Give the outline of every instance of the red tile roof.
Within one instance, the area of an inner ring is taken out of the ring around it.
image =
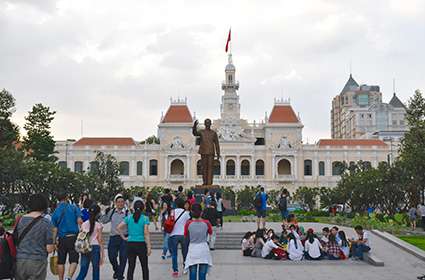
[[[269,120],[270,123],[295,123],[299,122],[299,121],[295,113],[290,105],[275,105],[270,115]]]
[[[319,146],[387,146],[387,144],[381,140],[375,139],[320,139],[318,143]]]
[[[167,111],[162,121],[162,123],[191,123],[192,121],[192,117],[187,105],[171,105]]]
[[[125,137],[119,138],[111,138],[91,137],[83,137],[73,144],[75,146],[130,146],[135,145],[133,138],[123,138]]]

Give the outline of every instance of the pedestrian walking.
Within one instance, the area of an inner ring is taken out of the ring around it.
[[[202,208],[200,204],[195,203],[192,207],[191,215],[193,219],[186,222],[184,230],[184,234],[189,243],[188,252],[185,264],[185,270],[189,270],[189,280],[205,280],[206,278],[209,266],[212,266],[212,260],[207,241],[207,236],[212,234],[212,227],[209,221],[201,218]]]
[[[42,280],[46,279],[47,271],[47,258],[49,253],[53,252],[54,248],[53,227],[48,219],[44,218],[43,215],[48,206],[48,200],[41,194],[34,194],[29,199],[28,206],[29,212],[20,218],[15,228],[18,238],[16,242],[17,249],[16,264],[16,271],[15,280]]]
[[[410,224],[413,231],[416,229],[416,224],[418,209],[417,211],[416,207],[412,206],[409,210],[408,213]]]
[[[114,207],[107,210],[104,215],[100,217],[100,222],[104,224],[111,223],[111,229],[110,236],[108,244],[108,258],[112,266],[113,270],[113,279],[124,280],[124,273],[127,261],[127,241],[123,239],[117,230],[117,226],[129,215],[129,210],[126,208],[124,196],[120,194],[117,194],[114,199]],[[127,236],[126,229],[123,229],[123,235]]]
[[[149,275],[148,258],[151,254],[151,248],[149,228],[149,218],[143,214],[145,206],[141,200],[139,200],[134,203],[134,214],[128,216],[118,225],[117,230],[120,234],[121,238],[128,241],[127,246],[128,265],[127,280],[133,280],[136,263],[136,259],[138,258],[141,264],[142,270],[143,280],[149,280]],[[128,237],[125,236],[125,229],[127,227]]]
[[[166,221],[170,214],[171,210],[167,204],[167,203],[164,202],[162,205],[162,209],[160,211],[159,220],[160,218],[161,229],[163,233],[163,240],[162,253],[161,257],[164,261],[167,257],[167,254],[169,250],[168,244],[169,234],[164,229],[164,222]]]
[[[209,205],[209,207],[204,210],[203,214],[203,218],[208,221],[211,225],[212,226],[212,230],[211,234],[208,235],[208,242],[210,250],[215,250],[216,233],[216,229],[218,225],[218,219],[219,221],[218,214],[216,209],[216,205],[217,206],[215,201],[212,201]]]
[[[87,233],[91,251],[86,254],[81,254],[81,258],[80,271],[78,276],[75,280],[85,280],[89,269],[90,262],[92,265],[92,280],[100,280],[100,267],[104,262],[104,249],[102,233],[103,229],[103,225],[98,221],[98,217],[100,213],[100,207],[92,201],[92,205],[88,209],[89,215],[89,219],[81,225],[81,232]]]
[[[52,216],[52,223],[54,227],[54,240],[58,237],[57,245],[58,257],[58,274],[59,280],[63,280],[65,273],[65,263],[68,255],[69,266],[66,278],[66,280],[71,280],[76,270],[79,260],[79,256],[75,249],[75,244],[79,231],[79,227],[82,223],[81,212],[79,208],[75,205],[70,203],[66,192],[58,195],[59,203]]]
[[[217,205],[216,210],[217,208],[218,223],[218,227],[222,228],[223,226],[223,216],[225,208],[224,207],[222,196],[220,192],[217,192],[216,195],[216,201]]]

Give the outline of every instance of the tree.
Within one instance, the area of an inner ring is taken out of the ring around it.
[[[0,148],[8,147],[13,146],[18,142],[19,138],[19,129],[10,119],[12,115],[15,111],[15,101],[14,96],[4,89],[0,93]]]
[[[144,140],[140,142],[142,143],[139,144],[160,144],[160,142],[159,138],[154,135],[150,136]]]
[[[54,118],[56,111],[51,111],[49,107],[45,106],[42,104],[36,104],[25,118],[26,122],[24,127],[28,134],[24,138],[24,147],[29,157],[37,160],[46,161],[50,161],[54,162],[58,158],[54,156],[55,142],[50,132],[50,125]]]
[[[95,160],[93,164],[97,167],[89,171],[89,176],[95,180],[96,184],[92,193],[95,199],[100,201],[105,204],[109,203],[112,197],[113,197],[119,192],[123,192],[123,184],[119,177],[120,173],[119,165],[116,159],[112,155],[97,151],[96,154]]]
[[[409,100],[406,117],[409,129],[405,134],[401,144],[399,158],[403,163],[405,170],[409,175],[411,189],[411,192],[416,193],[418,197],[415,199],[418,201],[424,201],[425,191],[425,112],[425,100],[422,94],[419,90],[416,90],[414,96]]]
[[[310,187],[302,186],[297,189],[294,195],[294,199],[299,202],[303,204],[308,206],[310,211],[311,211],[316,208],[316,204],[317,198],[319,194],[319,189],[315,187]]]

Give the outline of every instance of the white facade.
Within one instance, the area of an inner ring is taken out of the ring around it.
[[[300,186],[335,186],[338,180],[338,162],[356,162],[360,160],[369,162],[372,166],[376,166],[382,161],[387,161],[387,156],[391,151],[390,147],[380,140],[361,139],[351,140],[321,140],[315,144],[302,144],[302,131],[303,125],[287,100],[276,100],[270,116],[260,123],[250,123],[240,118],[240,106],[238,92],[239,84],[236,80],[236,70],[230,54],[228,64],[225,69],[225,79],[222,85],[223,92],[221,108],[221,117],[213,122],[213,127],[218,132],[221,149],[221,158],[216,164],[214,184],[238,188],[248,185],[262,185],[268,188],[276,188],[285,185],[288,189],[293,190]],[[66,165],[73,171],[88,170],[97,150],[114,155],[121,164],[123,171],[122,179],[126,186],[167,186],[176,187],[180,185],[191,187],[202,183],[199,167],[196,140],[191,131],[194,118],[190,113],[185,100],[174,100],[158,126],[158,136],[161,144],[140,144],[129,138],[83,138],[78,141],[57,141],[57,148],[60,164]]]

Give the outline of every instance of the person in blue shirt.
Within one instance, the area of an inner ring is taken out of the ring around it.
[[[75,250],[75,242],[79,232],[79,228],[82,223],[81,213],[80,208],[68,201],[68,196],[65,192],[58,196],[59,203],[52,216],[52,224],[54,228],[53,234],[54,240],[58,239],[57,243],[58,261],[58,272],[59,280],[63,280],[65,272],[65,263],[68,254],[70,264],[66,280],[72,279],[78,265],[79,255]]]
[[[82,221],[84,222],[88,220],[89,220],[89,208],[95,203],[91,200],[92,199],[86,198],[83,203],[83,208],[81,210],[82,217]]]
[[[151,256],[151,248],[149,228],[149,218],[143,214],[145,206],[141,200],[139,200],[134,203],[134,214],[126,217],[117,227],[117,229],[122,239],[128,241],[127,246],[128,269],[127,272],[127,280],[133,280],[133,276],[136,264],[136,259],[139,258],[142,268],[143,280],[149,280],[148,256]],[[127,226],[128,237],[124,236],[125,229]]]
[[[267,201],[268,197],[266,193],[265,192],[264,187],[261,187],[259,192],[256,195],[255,200],[254,202],[257,214],[257,227],[258,229],[265,228],[266,221],[266,217]]]

